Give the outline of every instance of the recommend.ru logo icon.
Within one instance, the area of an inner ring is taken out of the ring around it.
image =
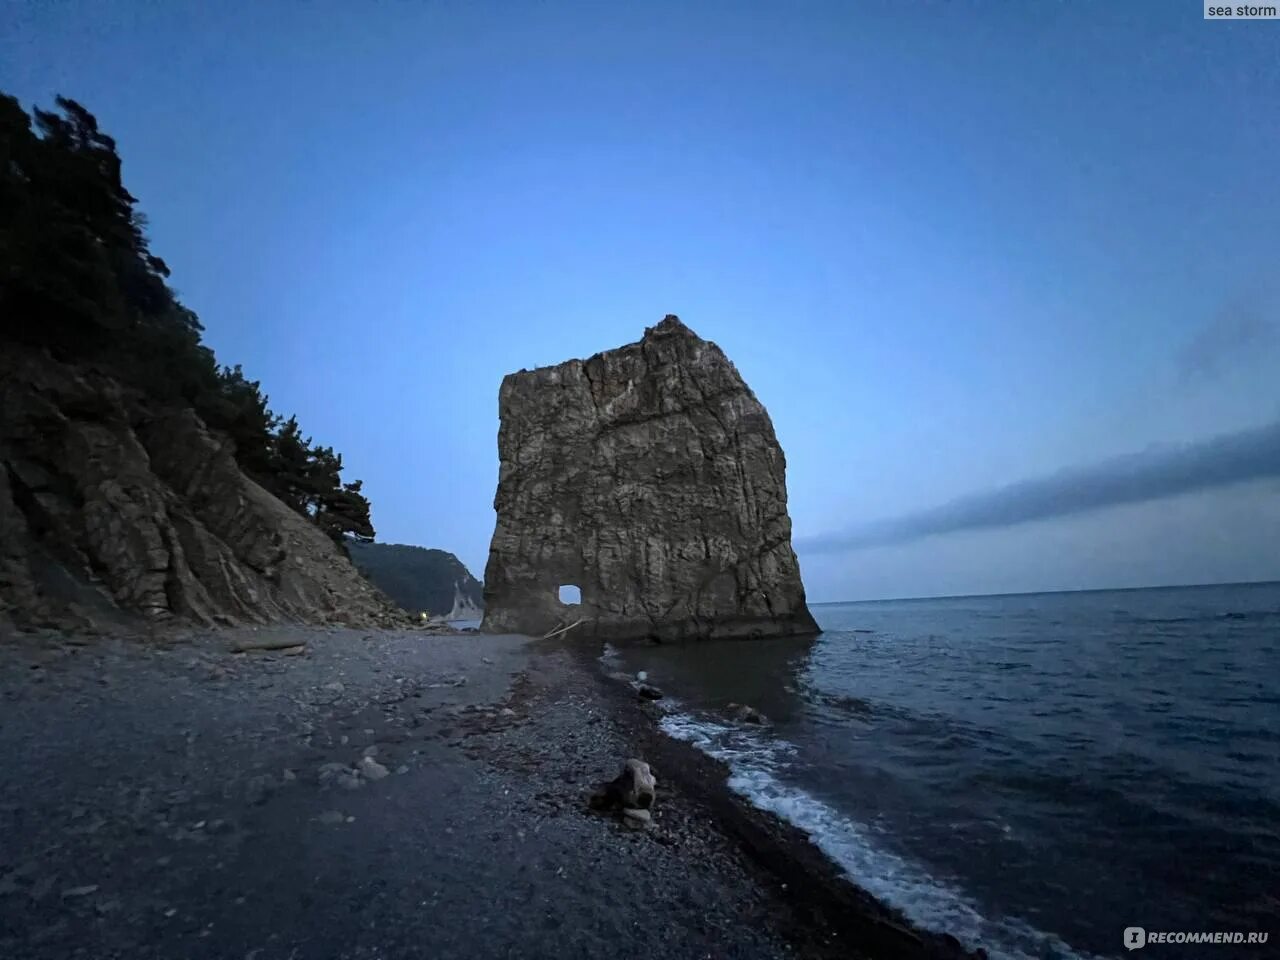
[[[1131,950],[1137,949],[1146,945],[1146,933],[1144,928],[1140,927],[1130,927],[1124,929],[1123,938],[1123,943],[1126,949]]]

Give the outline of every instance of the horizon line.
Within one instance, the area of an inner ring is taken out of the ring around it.
[[[1230,581],[1203,583],[1176,583],[1121,587],[1067,588],[1061,589],[962,594],[950,594],[907,596],[891,596],[854,600],[808,601],[808,606],[819,606],[900,601],[940,600],[1031,596],[1082,593],[1123,592],[1134,592],[1148,590],[1188,589],[1236,586],[1280,585],[1280,579],[1264,579],[1264,580]]]

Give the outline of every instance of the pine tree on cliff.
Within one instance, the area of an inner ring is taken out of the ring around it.
[[[239,365],[220,368],[212,351],[201,342],[202,327],[195,313],[183,306],[167,283],[169,267],[149,250],[145,218],[124,183],[115,141],[100,130],[97,119],[78,102],[58,96],[57,111],[34,110],[34,121],[12,96],[0,94],[0,343],[40,348],[67,362],[90,362],[139,391],[151,405],[193,407],[209,427],[230,438],[242,469],[341,544],[346,536],[372,540],[371,509],[358,481],[343,483],[341,455],[303,438],[295,417],[285,422],[271,410],[258,382],[247,378]]]
[[[218,386],[205,400],[203,413],[206,423],[230,437],[236,445],[237,459],[244,470],[260,482],[266,482],[272,471],[272,460],[277,432],[282,420],[269,409],[267,396],[262,393],[260,383],[244,377],[242,367],[238,364],[233,367],[221,367],[218,371]]]
[[[370,504],[361,492],[361,480],[343,484],[340,477],[342,469],[341,456],[330,447],[312,447],[312,438],[303,436],[295,416],[281,424],[274,438],[271,468],[264,481],[273,493],[296,511],[311,518],[335,541],[341,542],[345,534],[367,542],[375,537],[369,514]]]

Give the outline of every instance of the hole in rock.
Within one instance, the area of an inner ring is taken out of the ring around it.
[[[579,604],[581,601],[581,590],[577,585],[569,584],[565,584],[558,587],[558,597],[560,602],[564,604]]]

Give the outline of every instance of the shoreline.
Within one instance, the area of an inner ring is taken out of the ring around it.
[[[20,773],[0,783],[0,950],[9,955],[52,960],[92,943],[96,955],[287,958],[413,956],[670,956],[944,958],[975,956],[950,938],[917,930],[852,885],[802,832],[730,793],[725,765],[664,734],[631,689],[605,675],[596,644],[501,635],[274,626],[255,630],[179,630],[102,638],[49,633],[0,638],[1,747]],[[587,809],[587,795],[632,755],[650,762],[659,780],[653,823],[641,832]]]
[[[598,661],[598,651],[590,655],[578,647],[579,668],[591,674],[613,706],[619,721],[629,726],[634,742],[644,745],[642,755],[660,776],[676,783],[704,811],[709,823],[736,843],[762,874],[761,879],[796,916],[791,934],[803,947],[805,957],[849,957],[851,944],[876,958],[981,958],[985,952],[969,950],[953,936],[919,928],[901,914],[862,889],[799,828],[768,811],[756,807],[730,789],[728,782],[731,772],[727,764],[704,753],[691,743],[671,737],[658,727],[662,714],[647,700],[640,699],[626,680],[609,674]]]

